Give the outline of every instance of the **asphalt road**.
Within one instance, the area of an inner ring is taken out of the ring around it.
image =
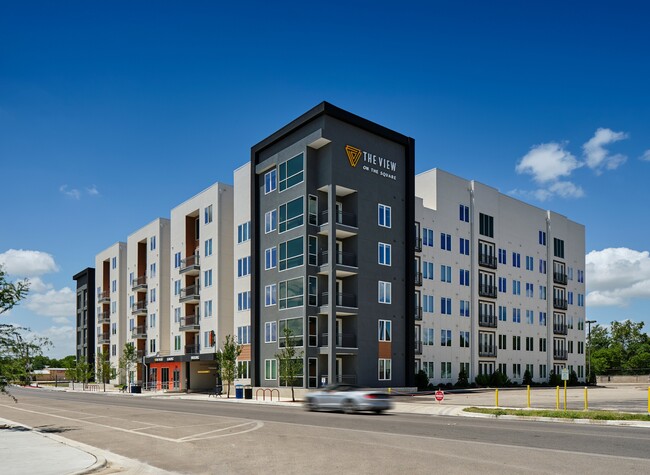
[[[234,404],[217,400],[204,401],[27,390],[15,390],[19,404],[0,399],[0,417],[48,430],[69,438],[168,470],[186,473],[427,473],[441,470],[447,473],[612,473],[650,473],[650,429],[641,428],[530,422],[404,414],[370,415],[363,414],[309,413],[297,407]]]

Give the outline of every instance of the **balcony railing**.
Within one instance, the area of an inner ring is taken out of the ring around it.
[[[196,284],[181,289],[180,296],[180,302],[183,302],[191,300],[200,300],[199,292],[200,294],[200,285]]]
[[[108,333],[99,333],[97,336],[98,344],[109,344],[110,342],[110,334]]]
[[[492,314],[479,313],[479,326],[482,327],[493,328],[497,328],[497,319],[496,315]]]
[[[414,343],[414,351],[415,355],[421,355],[422,353],[422,341],[420,340],[416,340]]]
[[[558,309],[567,310],[567,300],[565,299],[554,298],[553,302],[554,306],[554,308]]]
[[[108,312],[100,312],[97,316],[97,322],[100,324],[109,324],[110,322],[110,313]]]
[[[422,274],[422,272],[417,272],[416,270],[414,279],[415,281],[415,285],[418,286],[422,286],[423,279]]]
[[[351,252],[342,251],[338,251],[335,253],[336,259],[336,264],[339,265],[351,267],[357,267],[357,255]],[[327,265],[329,262],[329,258],[328,251],[324,251],[320,253],[319,265]]]
[[[553,275],[553,279],[554,283],[565,285],[567,284],[567,274],[558,272],[554,272]]]
[[[497,355],[497,347],[493,345],[493,346],[482,345],[480,346],[479,347],[479,356],[482,357],[496,357]]]
[[[185,354],[198,354],[200,351],[200,345],[198,344],[194,344],[196,345],[186,345],[185,348]]]
[[[567,360],[567,350],[565,349],[555,349],[554,352],[554,359],[557,360]]]
[[[147,310],[147,301],[145,300],[140,300],[142,301],[138,301],[133,304],[131,309],[133,314],[142,314],[142,313],[146,314]]]
[[[492,269],[496,269],[497,267],[497,258],[494,256],[489,254],[481,253],[479,255],[479,265],[485,267],[491,268]]]
[[[357,227],[357,217],[355,214],[343,211],[336,211],[335,214],[336,224],[351,227]],[[323,211],[320,216],[320,220],[319,224],[322,226],[328,224],[329,219],[329,215],[328,211]]]
[[[483,297],[496,298],[497,298],[497,287],[493,285],[490,285],[482,284],[480,285],[479,286],[479,296]]]
[[[415,320],[418,321],[422,320],[422,307],[420,306],[416,306],[415,309]]]
[[[99,292],[97,298],[98,303],[109,302],[110,300],[110,293],[109,291],[105,291],[103,292]]]
[[[200,271],[200,263],[199,254],[191,254],[185,258],[180,261],[180,268],[179,273],[186,273],[192,271]]]
[[[132,338],[135,339],[147,338],[146,326],[137,326],[132,329]]]
[[[422,238],[420,237],[416,237],[415,240],[415,252],[421,252],[422,250]]]
[[[553,328],[553,330],[554,334],[563,335],[567,335],[568,331],[568,327],[566,323],[554,323]]]
[[[132,283],[132,290],[143,290],[147,288],[147,278],[145,274],[134,279]]]
[[[181,318],[180,321],[179,330],[181,331],[194,330],[198,330],[200,327],[200,315],[188,315]]]
[[[343,307],[356,308],[357,306],[357,300],[356,295],[348,293],[336,293],[335,296],[337,306]],[[321,293],[320,300],[320,306],[329,306],[329,292],[325,292]]]
[[[356,335],[352,334],[344,333],[337,333],[336,336],[335,344],[337,348],[357,348],[357,342]],[[321,334],[320,343],[321,346],[328,346],[328,333]]]

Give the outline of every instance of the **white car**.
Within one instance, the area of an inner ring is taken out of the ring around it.
[[[380,414],[384,411],[393,408],[393,403],[389,393],[379,390],[367,389],[351,384],[333,384],[322,389],[309,393],[305,396],[304,403],[307,410],[313,411],[322,409],[335,410],[341,410],[347,413],[352,413],[360,411],[370,411]]]

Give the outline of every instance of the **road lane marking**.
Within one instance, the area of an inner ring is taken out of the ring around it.
[[[252,424],[255,421],[249,421],[251,422],[247,422],[233,426],[213,430],[180,438],[179,441],[184,441],[188,439],[197,439],[205,435],[228,430]]]

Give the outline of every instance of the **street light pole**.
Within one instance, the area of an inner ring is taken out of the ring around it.
[[[587,353],[587,382],[589,382],[591,374],[590,372],[591,364],[590,362],[591,358],[591,337],[590,339],[591,324],[597,322],[594,320],[586,320],[586,322],[588,326],[588,332]]]

